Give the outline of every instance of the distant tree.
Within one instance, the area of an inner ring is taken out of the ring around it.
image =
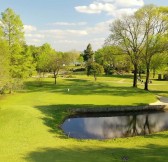
[[[107,74],[111,74],[117,67],[119,59],[119,55],[120,57],[122,54],[122,58],[124,57],[122,52],[123,52],[119,47],[115,46],[104,46],[103,48],[99,49],[95,52],[95,61],[104,67],[105,73]],[[124,61],[123,58],[122,60]]]
[[[52,54],[55,54],[55,50],[51,48],[53,47],[50,46],[50,44],[46,43],[44,44],[36,50],[33,51],[36,51],[36,55],[35,58],[37,61],[37,66],[36,68],[40,76],[42,73],[44,77],[44,73],[49,71],[49,66],[51,65],[49,65],[51,61],[50,56],[51,58]]]
[[[22,69],[22,73],[23,71],[22,77],[25,78],[31,77],[35,72],[36,70],[36,63],[33,58],[32,53],[30,46],[26,45],[24,45],[22,53],[23,58],[22,62],[23,60],[22,66],[23,64]]]
[[[29,48],[32,54],[33,59],[34,63],[37,63],[38,57],[40,53],[40,50],[41,46],[38,46],[30,45]]]
[[[86,47],[86,51],[85,49],[83,53],[83,58],[85,62],[93,62],[94,60],[94,53],[92,49],[91,44],[88,44],[87,49]]]
[[[79,52],[75,50],[70,50],[72,51],[64,52],[63,58],[64,56],[64,60],[66,65],[71,65],[69,64],[74,65],[78,62],[78,58],[80,57],[80,52]]]
[[[103,73],[104,71],[103,67],[99,64],[95,62],[91,62],[93,63],[89,63],[87,66],[87,75],[90,76],[88,75],[93,75],[96,82],[97,78],[97,75],[99,75]]]
[[[53,71],[55,82],[56,85],[57,83],[57,79],[59,72],[64,66],[63,53],[61,52],[57,52],[53,53],[50,53],[49,62],[49,68],[52,73]]]
[[[160,53],[153,56],[151,60],[151,69],[153,72],[153,78],[155,78],[156,73],[158,70],[162,70],[168,66],[168,53],[166,52],[162,52],[164,53]]]
[[[77,59],[77,63],[79,63],[82,67],[84,64],[84,60],[82,55],[79,55]]]

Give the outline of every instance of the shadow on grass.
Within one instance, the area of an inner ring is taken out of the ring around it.
[[[146,94],[151,93],[141,89],[130,87],[123,85],[117,85],[119,84],[111,85],[107,84],[109,83],[92,82],[88,80],[76,79],[66,79],[66,83],[61,83],[57,85],[55,85],[51,82],[44,81],[42,85],[38,85],[38,83],[36,82],[27,82],[26,85],[25,91],[22,91],[26,93],[30,92],[42,92],[46,91],[52,93],[57,93],[69,95],[104,95],[127,96],[131,96],[141,94]],[[69,88],[69,92],[68,90]]]
[[[160,90],[150,90],[151,93],[159,95],[162,94],[160,95],[168,96],[168,91],[164,90],[166,91]]]
[[[42,148],[36,151],[30,152],[24,159],[24,160],[34,162],[113,162],[111,161],[120,162],[124,161],[137,162],[167,162],[168,147],[158,145],[150,144],[145,146],[136,148],[116,148],[96,147],[98,148],[86,147],[73,147],[73,145],[69,148]]]

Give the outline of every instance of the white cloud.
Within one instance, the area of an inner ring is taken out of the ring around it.
[[[105,38],[107,38],[109,34],[109,24],[111,24],[114,19],[115,18],[120,16],[124,14],[131,14],[135,12],[138,8],[144,5],[144,0],[90,0],[92,3],[79,6],[75,6],[75,10],[82,13],[94,14],[98,14],[98,16],[102,19],[100,16],[101,12],[106,14],[110,16],[104,18],[109,18],[110,20],[102,22],[100,22],[94,25],[89,25],[89,22],[82,22],[86,20],[82,18],[78,21],[82,21],[80,22],[75,22],[75,19],[68,22],[64,19],[57,22],[54,22],[49,24],[42,29],[40,29],[34,26],[30,25],[24,25],[25,34],[26,40],[28,44],[33,44],[38,46],[41,45],[46,42],[50,43],[56,50],[66,51],[75,48],[77,48],[77,50],[84,50],[89,42],[90,43],[92,44],[94,50],[101,47],[103,45]],[[92,24],[95,22],[94,20],[90,23]]]
[[[97,2],[106,3],[112,3],[116,6],[121,7],[129,7],[127,8],[134,7],[142,7],[144,4],[144,0],[97,0]]]
[[[88,6],[79,6],[75,7],[76,11],[80,12],[85,13],[91,14],[100,13],[104,11],[105,12],[111,12],[115,10],[115,6],[114,5],[109,3],[104,3],[104,4],[102,3],[94,2]]]
[[[30,40],[34,43],[36,43],[40,42],[40,39],[32,39]]]
[[[87,31],[85,30],[64,30],[67,32],[73,34],[84,35],[88,35]]]
[[[26,42],[28,45],[34,45],[38,46],[41,45],[41,39],[31,38],[30,39],[28,38],[27,37]]]
[[[139,9],[135,8],[124,8],[120,9],[116,10],[117,11],[113,13],[109,13],[109,15],[111,15],[115,17],[120,17],[124,15],[131,15],[137,11]]]
[[[101,47],[103,44],[105,39],[100,37],[96,37],[98,38],[92,38],[94,39],[90,38],[82,39],[82,40],[80,39],[76,40],[78,39],[71,40],[73,39],[67,39],[69,38],[60,40],[55,40],[53,44],[51,43],[55,48],[56,50],[60,48],[58,47],[60,47],[64,46],[64,50],[62,51],[66,51],[71,50],[74,48],[79,51],[83,51],[90,42],[92,46],[92,48],[94,51]]]
[[[39,32],[35,26],[29,25],[24,25],[25,35],[25,37],[27,44],[32,45],[38,45],[44,40],[45,36],[44,34],[40,33]]]
[[[129,14],[136,10],[138,8],[143,6],[144,5],[144,1],[142,0],[96,0],[95,1],[87,6],[77,6],[76,5],[75,10],[82,13],[93,14],[99,14],[103,12],[107,13],[108,15],[112,15],[114,16],[121,12],[124,13]]]
[[[28,33],[30,34],[25,34],[26,37],[33,38],[44,38],[46,37],[42,34],[32,34]]]
[[[35,29],[37,30],[29,30],[29,32],[25,33],[26,40],[29,45],[31,44],[39,46],[46,42],[50,43],[56,50],[65,51],[67,51],[75,48],[80,51],[83,51],[88,44],[89,43],[91,43],[93,47],[94,51],[95,50],[99,48],[103,45],[104,41],[104,39],[108,36],[109,28],[109,24],[113,21],[111,20],[107,21],[101,22],[89,27],[90,26],[83,26],[78,29],[69,29],[69,26],[67,26],[67,29],[64,29],[55,27],[52,29],[40,30],[36,28]]]
[[[87,28],[87,32],[90,34],[94,34],[98,35],[99,34],[103,34],[103,35],[109,32],[109,26],[112,22],[113,21],[111,18],[110,20],[98,23],[94,26],[92,27]]]
[[[68,40],[65,39],[56,41],[55,42],[70,44],[75,44],[80,42],[76,40]]]
[[[63,26],[82,26],[87,24],[87,22],[79,22],[75,23],[71,22],[56,22],[49,25]]]
[[[88,34],[86,30],[72,30],[66,29],[68,30],[58,29],[54,29],[50,30],[43,30],[39,32],[46,34],[47,35],[54,35],[52,34],[56,35],[61,36],[59,35],[66,36],[73,36],[71,35],[78,36],[84,36]]]
[[[24,25],[24,29],[26,33],[29,33],[33,31],[36,31],[38,29],[34,26],[30,25]]]
[[[134,7],[142,7],[144,5],[144,1],[142,0],[115,0],[114,4],[115,2],[115,6],[116,5],[120,7],[129,7],[127,8]]]

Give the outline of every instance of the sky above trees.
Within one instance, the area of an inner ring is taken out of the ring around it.
[[[26,40],[28,44],[41,45],[46,42],[50,43],[57,51],[66,51],[74,49],[78,50],[83,51],[86,46],[90,43],[92,44],[93,50],[98,50],[96,49],[101,48],[104,42],[105,38],[107,38],[109,34],[109,24],[111,24],[114,19],[119,17],[123,14],[130,14],[134,12],[145,4],[154,4],[160,6],[168,6],[168,1],[164,0],[34,0],[36,1],[30,0],[4,0],[6,1],[0,0],[0,12],[3,12],[6,8],[10,7],[18,14],[19,14],[24,24]]]

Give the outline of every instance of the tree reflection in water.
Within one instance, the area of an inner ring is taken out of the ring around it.
[[[114,114],[111,116],[105,117],[101,117],[101,113],[99,118],[98,116],[94,117],[95,116],[89,117],[79,117],[79,116],[76,118],[74,117],[67,120],[63,123],[62,128],[66,134],[70,134],[70,137],[78,138],[95,139],[104,139],[122,137],[127,137],[131,136],[144,135],[165,130],[168,130],[168,112],[160,112],[156,113],[151,113],[137,114],[137,113],[132,115],[128,114],[124,116],[125,115],[114,116]]]

